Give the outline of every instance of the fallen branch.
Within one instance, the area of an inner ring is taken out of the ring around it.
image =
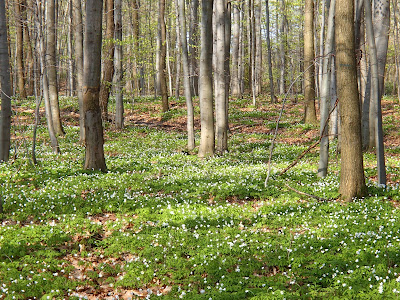
[[[326,202],[331,201],[334,199],[329,199],[321,198],[317,196],[306,193],[298,190],[290,186],[286,183],[285,184],[285,185],[288,189],[293,191],[301,195],[307,196],[316,200],[320,202]]]

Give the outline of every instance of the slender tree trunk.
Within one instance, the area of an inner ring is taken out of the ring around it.
[[[198,14],[199,0],[191,0],[191,12],[190,16],[189,37],[189,56],[191,83],[192,91],[192,95],[196,96],[199,95],[199,89],[198,84],[199,86],[198,63],[198,46],[197,48],[198,42]]]
[[[116,91],[115,99],[116,111],[115,120],[116,128],[122,129],[124,125],[124,113],[123,94],[122,89],[123,71],[122,60],[123,56],[122,43],[122,5],[121,0],[115,0],[115,53],[115,60],[114,58],[115,66],[115,93]]]
[[[138,0],[133,0],[132,2],[133,8],[132,21],[133,27],[132,25],[134,44],[135,66],[133,70],[133,76],[134,84],[135,88],[137,91],[136,95],[138,96],[141,95],[142,91],[144,88],[144,80],[140,77],[141,71],[143,67],[141,60],[139,57],[139,30],[140,29],[139,24],[139,9]]]
[[[21,4],[22,0],[17,0],[14,4],[15,11],[16,25],[16,67],[17,79],[18,79],[17,83],[19,95],[22,99],[26,99],[25,81],[24,76],[24,65],[23,60],[24,62],[23,47],[23,22],[21,10],[23,9]]]
[[[215,141],[214,136],[214,124],[213,101],[212,62],[212,44],[213,40],[212,33],[213,0],[202,0],[201,34],[200,72],[200,107],[201,129],[201,137],[199,151],[199,157],[213,156],[214,154]]]
[[[357,86],[357,73],[355,53],[354,20],[354,1],[350,0],[336,0],[335,25],[336,61],[338,96],[340,100],[341,140],[341,154],[340,193],[345,200],[350,201],[355,197],[361,197],[366,193],[366,188],[364,174],[361,135],[361,124],[360,105]]]
[[[106,22],[105,43],[103,67],[103,72],[100,90],[100,106],[103,120],[108,122],[108,105],[114,72],[114,50],[115,48],[113,39],[114,39],[115,24],[114,23],[114,0],[105,0],[105,14]]]
[[[29,26],[28,17],[28,12],[31,12],[31,9],[27,5],[27,1],[23,0],[24,8],[22,12],[23,24],[24,33],[23,34],[24,42],[26,50],[25,63],[25,68],[26,90],[27,96],[34,96],[34,83],[33,77],[34,78],[33,72],[34,74],[34,63],[32,46],[31,42]]]
[[[326,16],[326,0],[321,0],[321,4],[320,27],[319,48],[318,70],[318,80],[319,84],[318,91],[321,93],[322,87],[323,75],[324,75],[323,70],[324,52],[325,54],[324,47],[325,34]],[[321,94],[320,95],[319,93],[320,97],[321,97]]]
[[[0,162],[5,162],[9,160],[9,155],[11,140],[10,136],[11,122],[11,103],[12,91],[10,81],[10,66],[8,46],[7,31],[6,18],[5,1],[0,1],[0,83],[1,89],[0,93],[1,103],[0,135]],[[2,213],[2,201],[0,198],[0,213]]]
[[[73,5],[73,0],[69,0],[69,16],[68,21],[69,23],[68,30],[68,78],[69,96],[72,97],[74,96],[74,70],[73,49],[73,10],[72,3]]]
[[[56,5],[55,0],[50,0],[46,2],[46,39],[47,43],[46,48],[46,56],[48,83],[50,101],[50,105],[52,121],[54,130],[56,135],[64,135],[64,131],[61,122],[58,95],[57,69],[56,50],[56,25],[55,21],[56,17]]]
[[[226,56],[225,33],[225,21],[226,5],[225,0],[216,0],[215,12],[216,36],[216,53],[215,76],[215,83],[216,87],[215,96],[216,125],[216,141],[217,139],[216,151],[221,154],[228,150],[227,141],[227,131],[228,127],[226,114],[227,110],[226,104],[226,93],[225,60]]]
[[[371,75],[371,99],[375,99],[371,103],[375,103],[375,109],[376,113],[374,117],[375,127],[375,134],[377,158],[378,183],[381,184],[386,185],[386,175],[385,164],[384,151],[383,136],[382,123],[381,102],[381,94],[383,90],[383,84],[381,87],[379,77],[381,75],[379,71],[379,65],[377,53],[376,40],[373,26],[372,17],[372,13],[371,4],[369,0],[365,0],[365,7],[366,27],[367,31],[370,55]]]
[[[239,71],[239,53],[240,31],[240,13],[238,4],[233,4],[233,17],[232,32],[233,36],[232,43],[232,65],[231,84],[232,96],[236,96],[236,97],[240,96]]]
[[[267,58],[268,70],[269,74],[270,90],[271,98],[271,102],[274,103],[276,99],[275,100],[276,97],[274,93],[274,85],[272,69],[272,54],[270,38],[270,19],[269,14],[270,16],[269,7],[269,0],[266,0],[266,32],[267,52],[268,50]]]
[[[162,112],[165,112],[169,110],[168,97],[167,87],[166,80],[166,35],[165,12],[165,0],[159,0],[159,16],[160,38],[159,52],[160,51],[159,69],[160,89],[162,101]]]
[[[260,94],[262,90],[262,72],[263,68],[262,63],[262,48],[261,25],[261,0],[255,0],[254,5],[254,16],[255,38],[255,65],[254,63],[255,69],[255,88],[256,96]]]
[[[305,116],[304,120],[306,124],[316,124],[317,122],[315,106],[315,88],[314,69],[315,71],[314,62],[314,4],[313,0],[305,0],[304,31],[304,82],[305,90],[304,94],[305,108]]]
[[[179,101],[180,93],[180,86],[181,66],[181,61],[183,60],[181,56],[181,51],[182,47],[181,40],[181,34],[179,18],[176,18],[176,47],[175,51],[176,55],[176,68],[175,89],[175,99]],[[179,16],[179,6],[177,2],[176,5],[176,15]]]
[[[285,94],[286,85],[286,81],[285,77],[286,73],[286,58],[287,36],[287,26],[286,5],[285,0],[281,0],[281,6],[282,16],[280,30],[280,71],[279,92],[281,94]]]
[[[331,73],[335,71],[331,69],[332,65],[333,52],[334,48],[334,26],[335,0],[331,0],[329,11],[328,22],[328,26],[326,39],[325,50],[322,61],[323,65],[322,74],[323,72],[321,88],[320,113],[320,135],[322,136],[320,144],[320,156],[318,172],[318,177],[324,177],[327,175],[329,152],[329,129],[327,125],[328,120],[329,110],[331,99],[330,95]]]
[[[195,146],[194,125],[194,113],[192,99],[190,78],[188,54],[187,35],[185,13],[185,4],[184,0],[179,0],[178,2],[179,10],[178,17],[180,28],[180,41],[182,48],[182,61],[184,80],[184,86],[185,94],[187,109],[187,121],[188,143],[188,151],[193,150]]]
[[[47,53],[45,40],[44,36],[43,25],[45,23],[45,19],[44,14],[45,8],[41,6],[41,1],[37,0],[36,5],[36,13],[35,20],[38,37],[37,41],[38,41],[37,47],[39,50],[39,57],[41,76],[43,95],[44,102],[45,106],[45,111],[46,117],[50,140],[51,145],[53,152],[57,154],[60,153],[60,150],[56,134],[53,126],[51,105],[49,91],[49,87],[47,66],[46,53]]]
[[[86,148],[85,157],[84,169],[91,170],[100,170],[105,172],[106,168],[103,145],[104,143],[102,122],[99,101],[101,66],[102,30],[102,16],[103,0],[87,0],[86,5],[86,19],[85,30],[84,53],[84,73],[83,96],[83,105],[85,125],[85,144]]]
[[[225,6],[226,4],[225,21],[225,60],[224,58],[225,64],[225,85],[226,93],[225,91],[226,105],[226,118],[227,130],[229,130],[228,115],[229,102],[230,84],[231,73],[230,70],[230,60],[231,46],[232,24],[231,15],[232,11],[231,6],[231,1],[227,0]]]
[[[74,46],[76,71],[77,96],[78,96],[79,109],[80,139],[81,143],[85,141],[85,129],[83,105],[83,81],[84,77],[83,60],[84,62],[83,53],[83,30],[82,11],[81,0],[73,0],[73,16],[74,38],[75,41]]]

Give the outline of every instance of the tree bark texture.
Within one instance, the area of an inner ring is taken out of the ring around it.
[[[122,89],[123,71],[122,58],[123,60],[122,37],[122,4],[121,0],[115,0],[115,60],[114,58],[115,66],[115,103],[116,107],[115,118],[115,124],[117,129],[122,129],[124,125],[124,114],[123,93]]]
[[[199,89],[198,84],[199,86],[198,53],[198,46],[197,48],[198,42],[198,14],[199,0],[191,0],[191,6],[189,36],[189,56],[191,84],[192,90],[192,95],[197,96],[199,93]]]
[[[201,137],[198,157],[214,156],[215,140],[213,104],[212,58],[213,49],[212,24],[213,4],[214,0],[202,0],[201,34],[200,72],[200,87],[199,91],[200,97],[200,107],[201,129]]]
[[[56,135],[64,135],[64,131],[62,127],[60,113],[58,94],[57,68],[56,51],[56,0],[48,0],[46,3],[46,46],[46,54],[47,72],[49,88],[50,105],[52,121],[54,130]]]
[[[83,62],[83,30],[82,11],[81,0],[73,0],[73,16],[74,38],[75,41],[74,46],[75,57],[76,75],[76,85],[79,107],[79,113],[80,135],[80,142],[84,142],[85,138],[84,114],[83,109],[83,81],[84,77]]]
[[[305,116],[304,120],[306,124],[316,124],[317,122],[315,106],[315,81],[314,74],[315,70],[314,63],[314,4],[313,0],[306,0],[305,3],[304,26],[304,85]]]
[[[11,140],[10,136],[11,122],[11,102],[12,92],[10,80],[10,66],[7,32],[5,2],[6,1],[0,1],[0,86],[1,88],[0,93],[1,103],[0,136],[0,162],[5,162],[9,160],[9,155]],[[2,211],[2,201],[0,198],[0,214]]]
[[[18,90],[20,98],[25,99],[26,97],[25,83],[24,72],[24,65],[23,60],[24,62],[23,32],[23,25],[22,12],[23,8],[22,4],[22,0],[17,0],[14,4],[15,11],[16,25],[16,64],[17,82]]]
[[[260,94],[262,90],[262,69],[263,71],[262,64],[262,47],[261,24],[261,0],[255,0],[254,3],[254,18],[255,40],[255,69],[254,67],[255,73],[255,90],[256,96]]]
[[[354,2],[351,0],[336,0],[335,19],[336,63],[338,95],[340,102],[341,138],[341,157],[340,190],[343,199],[350,201],[355,197],[361,197],[365,194],[366,190],[364,174],[361,135],[361,127],[360,104],[358,95],[357,80],[357,73],[355,51],[354,24]]]
[[[232,11],[233,11],[232,34],[233,35],[232,42],[232,63],[231,82],[231,86],[232,96],[240,97],[241,91],[240,93],[239,70],[239,60],[240,26],[240,17],[239,4],[233,4]]]
[[[268,51],[267,55],[267,59],[269,78],[271,99],[272,104],[273,103],[275,102],[274,85],[272,67],[272,54],[270,36],[270,19],[269,4],[269,0],[266,0],[266,33],[267,51]]]
[[[162,112],[165,112],[169,110],[168,95],[166,79],[166,35],[165,12],[165,0],[159,0],[159,18],[160,40],[159,51],[160,55],[159,60],[159,73],[160,89],[162,104]]]
[[[113,39],[114,39],[115,24],[114,23],[114,0],[105,0],[105,16],[106,22],[105,43],[103,67],[103,72],[100,90],[100,106],[103,120],[108,122],[108,105],[114,72],[114,50],[115,48]]]
[[[215,76],[215,87],[216,85],[215,95],[216,128],[216,139],[217,143],[216,147],[216,151],[221,154],[228,150],[227,141],[227,128],[228,130],[227,117],[226,84],[225,67],[226,52],[225,50],[226,46],[225,41],[225,19],[226,5],[225,0],[216,0],[215,10],[216,38],[216,53]]]
[[[100,79],[101,73],[101,58],[102,36],[102,16],[103,0],[87,0],[86,7],[86,16],[84,50],[84,74],[83,97],[83,105],[85,125],[85,144],[86,148],[85,157],[84,169],[90,169],[106,171],[106,166],[103,147],[104,141],[100,106],[99,103]]]
[[[178,3],[179,8],[178,12],[178,16],[180,31],[180,41],[182,52],[182,61],[184,80],[184,86],[185,94],[187,109],[187,121],[188,143],[188,151],[193,150],[195,147],[194,122],[194,112],[192,99],[191,88],[190,76],[189,65],[188,53],[187,36],[186,24],[185,13],[185,4],[184,0],[179,0]]]

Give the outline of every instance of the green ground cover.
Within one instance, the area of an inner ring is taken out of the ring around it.
[[[5,211],[0,217],[0,299],[130,299],[148,298],[177,299],[398,299],[400,295],[400,198],[399,105],[388,99],[384,103],[388,177],[390,182],[386,188],[376,186],[375,154],[365,153],[365,167],[370,196],[347,204],[338,200],[339,166],[335,140],[331,147],[330,175],[323,179],[317,178],[318,151],[312,150],[293,168],[281,177],[277,174],[293,161],[301,152],[318,139],[318,128],[301,124],[302,104],[290,102],[283,119],[273,157],[272,174],[268,186],[264,187],[270,143],[280,103],[272,106],[260,98],[260,105],[254,112],[248,99],[232,100],[230,106],[231,116],[229,154],[201,160],[194,154],[185,152],[184,100],[173,101],[172,110],[164,116],[158,113],[160,103],[151,99],[137,99],[127,102],[126,129],[117,132],[107,124],[105,149],[108,173],[82,171],[84,148],[78,143],[77,106],[74,99],[62,98],[63,118],[68,121],[66,135],[59,139],[62,155],[51,154],[44,119],[39,129],[37,156],[40,164],[33,167],[29,157],[32,129],[32,101],[15,103],[16,113],[14,120],[15,147],[12,152],[14,159],[0,166],[1,195]],[[303,192],[330,200],[318,201],[289,190],[285,183]]]

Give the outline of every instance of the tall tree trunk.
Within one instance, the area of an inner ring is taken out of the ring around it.
[[[285,0],[281,0],[281,6],[282,16],[280,28],[280,72],[279,89],[279,93],[281,94],[285,94],[286,84],[286,65],[287,31],[287,26],[288,28],[287,19],[287,13]]]
[[[226,5],[225,0],[216,0],[215,12],[216,36],[216,53],[215,76],[215,84],[216,88],[215,95],[216,127],[216,141],[217,139],[216,151],[221,154],[228,150],[227,139],[227,132],[228,126],[226,112],[227,114],[226,91],[225,60],[226,56],[225,33],[225,21]]]
[[[121,0],[115,0],[115,43],[116,41],[115,50],[115,93],[116,91],[115,99],[116,111],[115,120],[116,128],[121,129],[124,125],[124,111],[123,96],[122,87],[123,71],[122,60],[123,56],[122,43],[122,10],[121,6],[122,6]]]
[[[73,0],[69,0],[68,4],[69,6],[68,30],[68,80],[69,96],[72,97],[74,96],[74,70],[73,49],[73,8],[72,6]]]
[[[224,58],[225,66],[225,85],[226,93],[225,91],[226,105],[226,118],[227,130],[229,130],[228,115],[229,100],[230,86],[230,79],[231,75],[230,68],[230,61],[231,45],[232,25],[231,12],[232,14],[231,2],[228,0],[225,5],[226,5],[225,18],[225,39],[224,37],[225,45],[225,60]]]
[[[185,94],[187,109],[187,121],[188,143],[188,151],[193,150],[195,146],[194,125],[194,114],[192,98],[189,68],[188,52],[187,37],[186,23],[185,14],[185,4],[184,0],[179,0],[178,3],[179,8],[178,17],[180,29],[180,43],[182,47],[182,61],[184,80],[184,86]]]
[[[85,135],[85,144],[86,148],[85,157],[84,169],[91,170],[100,170],[105,172],[106,168],[103,145],[104,143],[102,122],[99,101],[101,66],[102,30],[102,16],[103,0],[87,0],[86,5],[86,19],[85,30],[84,53],[84,66],[83,105],[86,137]]]
[[[202,0],[201,32],[201,42],[200,65],[200,107],[201,129],[201,137],[198,157],[205,157],[214,155],[215,142],[214,131],[213,95],[212,68],[212,42],[213,44],[212,28],[213,0]]]
[[[38,40],[39,57],[43,95],[44,102],[45,106],[45,111],[46,117],[50,140],[51,145],[53,152],[57,154],[60,153],[60,150],[56,134],[52,120],[52,114],[50,98],[48,76],[47,63],[46,56],[47,52],[44,34],[48,33],[43,31],[43,26],[45,23],[45,18],[44,13],[45,9],[40,1],[36,0],[36,12],[35,21],[38,37],[37,42]]]
[[[360,197],[364,195],[366,191],[363,164],[363,157],[362,153],[360,104],[358,95],[357,80],[357,73],[355,53],[354,22],[354,1],[350,0],[337,0],[336,4],[335,19],[336,64],[337,76],[338,96],[340,100],[341,140],[341,156],[340,193],[345,200],[350,201],[355,197]]]
[[[64,131],[62,127],[60,113],[58,94],[57,70],[56,49],[56,25],[55,21],[56,17],[56,5],[55,0],[48,0],[46,3],[46,35],[47,33],[46,42],[46,64],[48,80],[51,115],[54,130],[56,135],[64,135]]]
[[[198,84],[199,86],[198,63],[198,46],[197,48],[198,42],[198,14],[199,0],[191,0],[191,7],[189,35],[189,45],[190,73],[191,79],[192,95],[197,96],[199,93],[199,89]]]
[[[28,12],[32,13],[31,12],[31,8],[27,6],[27,1],[23,0],[23,5],[24,9],[22,10],[21,15],[23,19],[23,31],[24,29],[23,37],[26,50],[25,61],[25,75],[26,83],[25,81],[26,86],[26,90],[27,96],[34,96],[34,83],[33,77],[34,78],[33,72],[34,74],[34,66],[33,51],[31,42],[28,18]]]
[[[16,0],[14,6],[15,10],[16,26],[16,65],[17,71],[16,69],[17,77],[18,81],[17,82],[18,90],[20,98],[25,99],[26,97],[25,83],[24,72],[24,58],[23,51],[24,53],[23,40],[23,23],[22,12],[23,8],[22,4],[23,0]]]
[[[272,69],[272,54],[270,38],[270,21],[269,2],[270,1],[266,0],[266,35],[267,49],[268,53],[267,56],[267,60],[269,76],[270,87],[271,101],[273,103],[275,102],[274,85]]]
[[[372,13],[371,4],[369,0],[365,0],[365,7],[366,27],[367,31],[370,55],[371,75],[371,100],[374,99],[371,102],[375,104],[375,108],[374,111],[376,112],[373,120],[375,124],[375,134],[377,158],[378,183],[381,184],[386,185],[386,178],[385,161],[384,154],[383,133],[382,124],[381,101],[381,94],[383,91],[383,86],[384,85],[380,86],[380,82],[379,77],[383,74],[380,74],[379,69],[379,65],[377,52],[376,41],[373,25],[372,18]]]
[[[323,65],[322,74],[323,72],[321,87],[320,114],[320,133],[321,137],[320,148],[320,156],[318,172],[318,177],[324,177],[327,175],[329,152],[329,129],[327,125],[329,113],[329,110],[331,99],[330,95],[331,73],[335,71],[331,69],[332,65],[333,52],[334,48],[334,26],[335,0],[331,0],[329,11],[328,22],[328,26],[326,39],[325,50],[322,61]]]
[[[180,52],[182,48],[181,39],[181,32],[179,18],[176,18],[176,47],[175,51],[176,55],[176,67],[175,88],[175,99],[179,101],[180,93],[180,86],[181,66],[181,61],[183,60],[181,57],[181,52]],[[179,16],[179,6],[177,2],[176,5],[176,15]]]
[[[165,12],[165,0],[159,0],[159,19],[160,37],[159,54],[160,52],[159,63],[159,72],[160,86],[160,90],[162,101],[162,112],[165,112],[169,110],[168,97],[167,87],[166,80],[166,35]]]
[[[233,4],[233,17],[232,32],[233,36],[232,43],[232,63],[231,84],[232,96],[236,96],[236,97],[240,96],[239,69],[239,60],[240,26],[240,17],[239,4]]]
[[[133,76],[134,84],[135,88],[137,91],[136,95],[139,96],[144,88],[144,80],[141,80],[140,75],[141,73],[142,75],[141,69],[142,71],[143,67],[141,60],[139,56],[139,37],[140,39],[139,33],[140,29],[139,24],[139,7],[138,0],[133,0],[132,2],[133,8],[132,21],[134,45],[135,65],[133,71]]]
[[[85,142],[85,129],[83,105],[83,85],[84,73],[83,64],[84,60],[83,53],[83,30],[82,11],[81,0],[73,0],[73,16],[74,38],[75,41],[74,46],[76,71],[77,96],[78,96],[79,110],[80,138],[80,142]]]
[[[113,63],[114,55],[114,33],[115,29],[114,18],[114,0],[105,0],[105,15],[106,21],[105,44],[106,42],[104,53],[103,71],[100,92],[100,106],[103,120],[108,122],[108,105],[114,72],[114,61]]]
[[[7,31],[6,18],[5,1],[0,1],[0,83],[1,89],[0,93],[1,103],[0,135],[0,162],[5,162],[9,160],[9,155],[11,140],[10,136],[11,122],[11,103],[12,91],[10,81],[10,66],[8,46]],[[0,213],[2,213],[2,201],[0,198]]]
[[[255,64],[254,62],[255,70],[255,88],[256,96],[260,94],[262,90],[262,72],[263,68],[262,63],[262,48],[261,25],[261,0],[255,0],[254,5],[254,16],[255,38]]]
[[[304,120],[306,124],[316,124],[317,122],[315,106],[315,86],[314,69],[315,71],[314,62],[314,4],[313,0],[305,0],[304,23],[304,82],[305,90],[304,94],[305,108],[305,115]]]

